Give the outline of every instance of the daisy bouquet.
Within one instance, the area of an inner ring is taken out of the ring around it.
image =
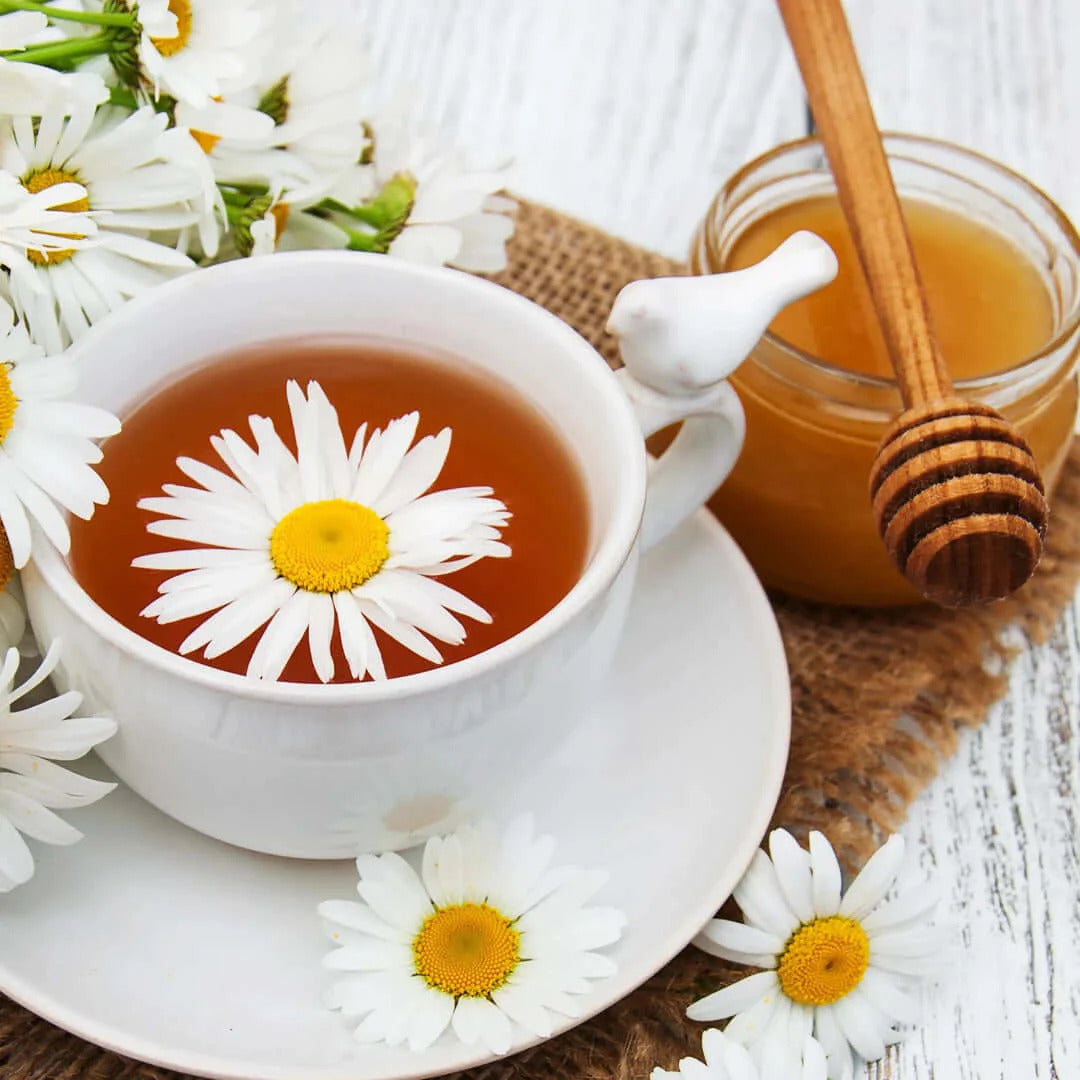
[[[0,284],[34,341],[56,353],[131,295],[207,262],[292,248],[336,248],[375,252],[478,271],[498,271],[505,263],[504,243],[512,231],[508,201],[494,194],[504,185],[503,171],[471,172],[409,133],[401,119],[378,119],[372,112],[372,80],[360,48],[358,28],[341,15],[329,20],[299,0],[74,0],[62,3],[0,0]]]

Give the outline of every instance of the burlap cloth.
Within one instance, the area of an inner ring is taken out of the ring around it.
[[[1057,488],[1046,552],[1039,572],[1017,598],[983,610],[958,612],[924,609],[881,614],[828,608],[772,597],[791,667],[793,720],[790,760],[775,820],[801,834],[814,827],[824,831],[848,862],[856,863],[904,818],[907,806],[955,747],[960,729],[977,725],[1006,687],[1005,664],[1011,650],[1001,639],[1003,628],[1013,623],[1031,640],[1043,640],[1074,593],[1080,570],[1080,453],[1075,448]],[[635,993],[594,1020],[529,1052],[460,1076],[480,1080],[645,1080],[654,1064],[671,1067],[681,1055],[698,1052],[701,1027],[683,1018],[687,1003],[734,976],[722,963],[689,948]],[[550,210],[523,203],[511,252],[511,268],[498,280],[564,318],[611,360],[614,348],[603,327],[612,299],[632,279],[683,272],[679,264],[632,246]],[[162,1080],[180,1075],[137,1063],[99,1049],[65,1033],[0,997],[0,1076],[5,1080]]]

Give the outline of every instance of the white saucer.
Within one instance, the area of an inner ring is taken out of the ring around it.
[[[70,818],[87,836],[72,849],[36,848],[39,869],[31,883],[0,899],[0,990],[43,1017],[91,1041],[147,1062],[206,1076],[271,1080],[394,1080],[458,1071],[490,1058],[445,1036],[425,1054],[356,1044],[348,1020],[323,1008],[320,997],[328,978],[319,963],[327,948],[314,907],[322,899],[355,897],[353,864],[301,862],[251,854],[203,837],[168,819],[123,788]],[[596,902],[622,907],[630,919],[625,937],[611,952],[620,970],[582,1001],[589,1016],[627,995],[679,951],[729,895],[768,825],[786,763],[790,712],[787,668],[777,627],[761,587],[733,541],[704,511],[646,557],[608,696],[584,722],[563,755],[540,774],[523,777],[518,799],[559,842],[557,860],[610,869],[611,879]],[[515,1052],[536,1041],[520,1030]]]

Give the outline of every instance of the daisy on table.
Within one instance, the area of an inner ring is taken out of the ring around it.
[[[691,1019],[712,1022],[732,1017],[724,1035],[748,1046],[757,1054],[777,1040],[796,1050],[811,1033],[826,1049],[831,1080],[849,1080],[855,1073],[854,1053],[868,1061],[877,1060],[900,1037],[895,1024],[912,1022],[918,1011],[916,993],[920,978],[940,969],[951,938],[943,928],[925,925],[936,905],[936,897],[924,888],[906,888],[894,899],[885,899],[899,877],[904,849],[903,838],[894,836],[870,858],[845,892],[841,892],[841,870],[833,848],[822,834],[811,831],[809,852],[804,851],[789,833],[779,828],[769,836],[769,855],[760,849],[733,895],[746,921],[712,920],[694,941],[700,949],[727,960],[765,968],[692,1004],[686,1013]]]
[[[59,184],[76,183],[85,188],[85,197],[60,207],[74,215],[90,215],[98,230],[87,245],[73,244],[44,254],[27,251],[25,259],[10,264],[12,301],[34,337],[48,352],[57,352],[88,329],[93,322],[147,288],[195,267],[185,254],[145,236],[155,230],[177,230],[196,223],[201,213],[196,205],[206,192],[202,177],[189,165],[178,159],[165,136],[166,118],[147,106],[128,115],[110,108],[80,110],[69,116],[61,107],[47,107],[36,124],[24,116],[0,122],[0,167],[17,178],[28,191],[37,193]],[[87,235],[73,217],[70,225],[59,228],[55,234],[63,239],[85,240]]]
[[[511,555],[499,535],[510,514],[488,487],[459,488],[428,492],[441,472],[451,444],[450,428],[414,443],[420,417],[412,412],[369,434],[362,424],[347,449],[337,414],[317,382],[308,383],[307,395],[292,381],[286,391],[298,454],[293,456],[267,417],[250,417],[255,449],[230,429],[210,441],[229,473],[184,457],[176,465],[200,487],[164,485],[165,497],[140,499],[139,507],[167,517],[147,525],[149,532],[203,546],[141,556],[132,565],[153,570],[185,571],[159,585],[159,596],[141,614],[167,624],[214,612],[179,645],[182,655],[204,648],[208,660],[225,653],[263,628],[246,674],[275,681],[306,634],[315,672],[324,683],[335,676],[332,642],[336,628],[353,679],[387,677],[374,628],[436,665],[444,658],[431,639],[453,644],[463,642],[467,631],[456,615],[490,623],[487,611],[437,579],[483,558]]]
[[[11,306],[0,297],[0,518],[14,568],[21,569],[30,558],[32,537],[29,518],[34,518],[48,539],[64,554],[69,550],[70,536],[61,508],[85,520],[93,514],[95,506],[108,502],[108,490],[92,468],[103,457],[95,441],[119,432],[119,420],[103,410],[67,400],[77,385],[77,369],[67,355],[48,357],[29,337],[24,326],[16,322]]]
[[[555,846],[551,837],[535,836],[531,817],[515,818],[501,833],[490,822],[426,841],[419,874],[399,854],[364,855],[357,859],[359,901],[330,900],[318,905],[329,937],[339,946],[324,959],[324,967],[342,973],[327,993],[327,1005],[361,1021],[354,1034],[360,1042],[406,1043],[413,1052],[428,1048],[448,1028],[465,1044],[480,1043],[498,1055],[510,1050],[513,1022],[542,1038],[553,1033],[552,1013],[570,1017],[581,1015],[575,996],[589,992],[591,981],[611,976],[616,964],[598,951],[618,941],[627,920],[613,908],[585,906],[606,881],[606,873],[550,866]]]
[[[184,103],[203,108],[211,99],[251,86],[258,76],[260,60],[258,44],[266,16],[261,0],[139,0],[137,12],[142,31],[138,47],[138,56],[141,73],[157,94],[163,92]]]
[[[693,1058],[682,1059],[676,1072],[654,1067],[649,1080],[827,1080],[827,1060],[824,1050],[815,1039],[809,1036],[797,1050],[780,1042],[771,1043],[765,1048],[760,1067],[743,1046],[716,1029],[708,1029],[702,1036],[703,1061]]]
[[[52,811],[90,805],[114,789],[115,785],[79,775],[55,763],[78,759],[116,732],[116,722],[105,718],[72,716],[82,703],[80,693],[69,691],[16,711],[11,707],[51,676],[60,658],[60,642],[53,642],[35,673],[17,688],[12,687],[19,664],[18,649],[8,648],[0,672],[0,893],[7,892],[31,879],[35,868],[33,856],[23,836],[52,845],[71,845],[83,835]]]

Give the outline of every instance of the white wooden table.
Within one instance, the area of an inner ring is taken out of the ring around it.
[[[681,257],[713,193],[737,166],[776,143],[806,132],[801,84],[771,0],[323,0],[353,4],[363,12],[381,91],[411,90],[420,117],[483,164],[515,158],[514,189],[660,251]],[[879,1073],[890,1077],[987,1080],[1075,1080],[1080,1071],[1080,610],[1074,605],[1047,646],[1026,649],[1013,670],[1012,691],[913,808],[905,831],[927,875],[939,885],[963,946],[945,984],[927,997],[925,1021]],[[846,0],[882,127],[945,137],[983,151],[1029,176],[1080,221],[1080,0]]]

